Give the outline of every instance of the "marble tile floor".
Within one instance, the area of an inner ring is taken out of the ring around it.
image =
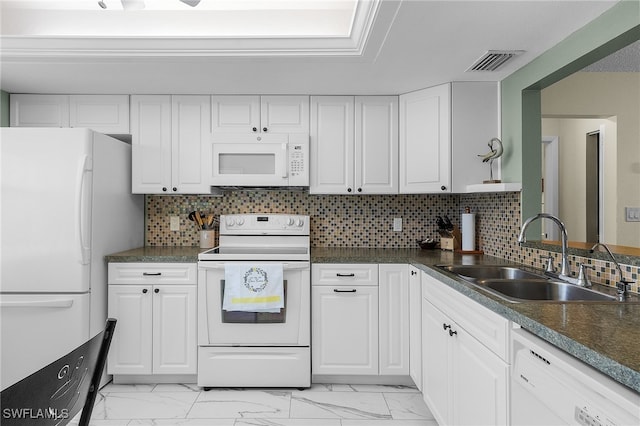
[[[417,388],[404,386],[325,384],[314,384],[311,388],[303,390],[274,388],[270,389],[232,388],[213,389],[206,392],[192,384],[176,385],[163,384],[151,385],[122,385],[108,384],[100,392],[95,404],[91,422],[92,426],[318,426],[438,426],[423,400]],[[76,425],[77,417],[71,424]]]

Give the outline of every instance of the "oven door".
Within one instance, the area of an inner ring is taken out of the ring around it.
[[[209,183],[214,186],[285,186],[289,185],[288,154],[288,138],[286,134],[257,136],[253,135],[222,134],[215,137],[213,142],[212,175]]]
[[[276,263],[283,263],[284,297],[285,295],[284,308],[275,313],[259,312],[229,312],[222,309],[225,280],[225,264],[233,262],[201,261],[199,265],[198,288],[198,342],[200,346],[308,346],[310,341],[310,262],[274,262],[256,261],[255,264]]]

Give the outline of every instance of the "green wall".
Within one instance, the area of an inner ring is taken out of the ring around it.
[[[0,89],[0,127],[9,127],[9,93],[8,93]]]
[[[502,124],[502,139],[505,146],[505,152],[502,164],[502,179],[507,182],[522,182],[523,190],[521,212],[523,219],[540,212],[541,189],[541,151],[540,90],[552,84],[640,38],[640,0],[624,0],[614,6],[596,19],[577,31],[501,82]]]

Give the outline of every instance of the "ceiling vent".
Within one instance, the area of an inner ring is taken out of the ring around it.
[[[465,71],[496,71],[509,61],[516,56],[517,56],[524,52],[520,50],[505,51],[507,50],[489,50],[481,57],[469,68]]]

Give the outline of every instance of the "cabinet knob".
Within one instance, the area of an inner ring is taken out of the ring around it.
[[[257,127],[253,127],[252,130],[253,132],[257,132],[258,128],[257,130]]]
[[[154,288],[154,293],[159,293],[159,289],[157,287],[155,290]]]
[[[148,291],[148,289],[143,289],[142,292],[144,294],[146,294]]]
[[[358,188],[357,190],[360,194],[362,192],[362,188]]]
[[[177,187],[173,187],[172,190],[175,192],[177,192]]]
[[[348,192],[350,192],[348,193],[352,192],[352,188],[348,188],[347,191]]]
[[[441,190],[444,191],[447,189],[446,186],[442,185],[444,186],[441,186]]]
[[[167,188],[166,187],[162,187],[162,191],[165,192],[167,191]]]
[[[449,333],[450,336],[457,335],[457,331],[451,330],[450,328]]]
[[[268,128],[267,127],[263,127],[262,131],[263,129],[263,132],[267,132],[268,130]]]
[[[448,325],[443,323],[443,329],[446,330],[451,328],[451,325]]]

